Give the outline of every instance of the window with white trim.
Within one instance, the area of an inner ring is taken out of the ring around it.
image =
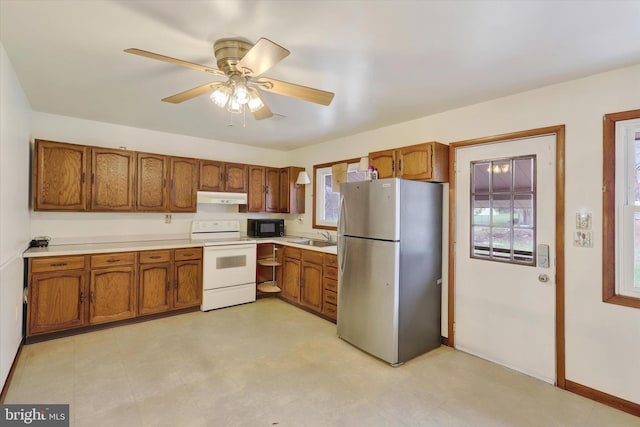
[[[640,298],[640,119],[618,122],[616,126],[616,209],[616,259],[617,273],[616,294]]]
[[[616,113],[606,114],[603,119],[603,218],[602,285],[604,302],[636,308],[640,308],[640,109]]]
[[[340,163],[347,163],[347,182],[365,181],[366,177],[366,172],[358,170],[360,159],[354,159],[334,163],[314,166],[314,181],[315,185],[314,198],[314,228],[336,228],[339,214],[339,192],[333,192],[333,182],[332,165]]]

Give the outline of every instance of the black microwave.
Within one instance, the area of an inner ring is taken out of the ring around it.
[[[248,219],[247,228],[247,234],[252,237],[279,237],[284,236],[284,219]]]

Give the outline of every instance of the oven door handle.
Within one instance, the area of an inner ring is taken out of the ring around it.
[[[256,244],[242,244],[238,245],[234,244],[228,245],[230,244],[224,244],[222,245],[218,245],[206,246],[204,247],[205,251],[224,251],[235,250],[252,249],[256,247]]]

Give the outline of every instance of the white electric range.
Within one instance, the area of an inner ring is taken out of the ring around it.
[[[191,228],[191,240],[200,241],[204,243],[203,256],[203,301],[200,309],[204,311],[256,301],[256,241],[240,235],[240,221],[234,220],[193,220]]]

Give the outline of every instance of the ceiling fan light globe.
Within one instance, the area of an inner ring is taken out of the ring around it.
[[[211,93],[210,98],[219,108],[224,108],[228,101],[231,94],[231,89],[228,85],[224,85],[219,87]]]
[[[249,93],[245,85],[237,85],[234,92],[233,98],[236,102],[242,105],[243,105],[249,102]]]
[[[234,98],[231,98],[228,103],[227,108],[228,111],[232,113],[241,113],[243,110],[243,105],[238,103]]]
[[[251,92],[249,97],[248,106],[251,112],[255,112],[259,110],[264,107],[264,104],[260,98],[260,97]]]

